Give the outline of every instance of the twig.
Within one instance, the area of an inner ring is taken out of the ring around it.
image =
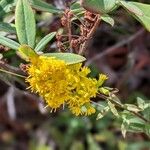
[[[11,74],[17,76],[21,76],[19,77],[25,78],[26,76],[26,74],[18,68],[11,66],[1,61],[0,62],[0,71]]]
[[[83,22],[77,15],[73,14],[73,16],[77,18],[84,27],[85,27],[84,23]]]
[[[70,52],[72,53],[73,51],[71,42],[72,40],[72,32],[71,21],[70,16],[67,23],[68,33],[68,35],[70,48]]]
[[[100,21],[101,21],[100,17],[99,13],[97,16],[96,14],[96,19],[97,19],[93,27],[89,33],[86,38],[88,39],[83,43],[81,48],[79,52],[80,55],[82,55],[88,46],[89,41],[93,35],[99,25]]]
[[[77,35],[71,35],[69,36],[79,38],[81,36]],[[68,35],[60,35],[63,37],[68,37]]]
[[[6,70],[0,69],[0,72],[8,73],[9,74],[23,78],[26,78],[26,76],[20,75]]]
[[[129,43],[136,39],[136,38],[145,32],[145,31],[146,30],[142,29],[140,30],[128,38],[121,41],[111,47],[110,47],[106,49],[105,49],[103,53],[100,53],[93,57],[94,58],[89,59],[89,61],[87,61],[85,65],[88,66],[92,63],[98,59],[102,58],[103,57],[108,54],[112,53],[114,51],[118,48],[126,44],[127,43]]]

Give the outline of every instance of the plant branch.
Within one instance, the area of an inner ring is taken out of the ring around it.
[[[3,72],[17,76],[24,78],[26,77],[26,74],[24,72],[17,68],[9,65],[5,63],[2,61],[0,61],[0,71]]]
[[[97,28],[98,27],[101,20],[100,18],[100,14],[97,14],[96,16],[96,20],[94,25],[90,32],[88,34],[86,38],[86,40],[82,45],[81,50],[80,48],[79,54],[82,55],[88,46],[89,41],[92,37]]]
[[[118,48],[124,45],[133,41],[138,37],[144,33],[145,31],[143,28],[137,32],[129,37],[129,38],[123,40],[108,48],[104,50],[103,51],[103,52],[98,54],[92,58],[87,61],[85,65],[88,66],[95,61],[107,55],[108,54],[112,53],[113,52]]]
[[[122,104],[118,103],[115,101],[114,101],[112,97],[108,97],[102,94],[100,94],[97,96],[105,100],[109,100],[116,106],[124,110],[126,110],[130,112],[136,116],[141,119],[145,122],[150,124],[150,121],[145,118],[139,113],[135,112],[131,110],[129,110]]]

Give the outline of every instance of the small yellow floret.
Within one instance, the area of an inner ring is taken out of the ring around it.
[[[32,62],[29,64],[28,71],[27,69],[29,77],[25,80],[30,84],[30,88],[32,92],[34,92],[38,93],[53,110],[55,110],[65,103],[67,104],[72,113],[76,115],[76,116],[81,115],[90,115],[94,113],[95,113],[95,109],[91,104],[91,100],[89,99],[96,97],[99,91],[99,87],[102,86],[102,85],[107,78],[108,77],[104,75],[100,75],[99,80],[87,77],[90,72],[90,69],[86,67],[82,67],[82,63],[71,65],[67,65],[64,61],[60,60],[50,57],[43,56],[39,56],[39,57],[29,60]]]

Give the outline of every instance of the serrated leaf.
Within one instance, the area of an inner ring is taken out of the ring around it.
[[[18,50],[18,49],[20,45],[20,44],[8,38],[1,36],[0,37],[0,44],[1,44],[10,48],[15,49],[13,50]]]
[[[41,54],[48,57],[55,57],[57,59],[63,60],[69,65],[73,64],[80,63],[86,60],[86,58],[80,55],[75,54],[71,53],[44,53],[46,54]]]
[[[32,48],[27,45],[21,45],[18,50],[18,52],[17,52],[20,57],[26,61],[29,61],[31,59],[29,58],[38,57],[38,55]]]
[[[135,15],[137,14],[132,14],[132,16],[136,19],[150,32],[150,5],[149,4],[145,4],[136,2],[128,2],[132,4],[133,4],[141,10],[142,10],[143,14],[143,16]]]
[[[81,5],[86,9],[89,11],[96,13],[105,14],[110,12],[116,8],[117,8],[116,0],[81,0]]]
[[[132,3],[133,2],[120,1],[121,6],[122,6],[130,12],[134,14],[139,16],[143,16],[144,15],[142,10]]]
[[[109,101],[108,100],[108,104],[111,111],[116,117],[120,117],[119,116],[117,109],[116,109],[114,104]]]
[[[34,48],[35,43],[36,27],[34,15],[33,10],[32,10],[28,1],[29,0],[18,0],[15,13],[15,20],[16,18],[15,22],[17,34],[19,41],[22,44],[26,44],[33,48]]]
[[[53,32],[47,35],[43,38],[42,38],[40,42],[36,45],[35,50],[36,51],[38,52],[43,50],[46,45],[53,39],[56,34],[56,32]]]
[[[45,2],[42,0],[29,0],[33,8],[43,11],[45,11],[51,13],[61,13],[62,11],[58,9],[54,6]]]
[[[114,19],[108,15],[104,14],[106,15],[102,15],[101,19],[105,22],[111,25],[112,26],[114,26]]]
[[[16,29],[15,29],[14,25],[8,23],[2,22],[0,22],[0,30],[3,31],[11,33],[16,33]]]

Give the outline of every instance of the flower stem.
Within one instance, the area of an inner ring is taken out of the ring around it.
[[[6,70],[0,69],[0,72],[8,73],[9,74],[23,78],[26,78],[26,76],[20,75]]]

